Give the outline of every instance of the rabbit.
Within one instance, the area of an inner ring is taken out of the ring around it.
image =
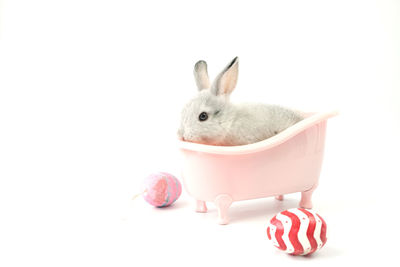
[[[230,102],[229,97],[235,88],[237,83],[238,75],[238,68],[239,60],[236,56],[223,70],[216,78],[212,84],[210,84],[207,69],[207,63],[201,60],[196,63],[194,69],[195,80],[199,91],[197,96],[188,102],[184,107],[181,114],[181,120],[178,135],[179,139],[186,141],[209,145],[224,146],[233,146],[250,144],[264,140],[275,135],[303,119],[303,117],[296,111],[276,105],[250,103],[236,104]]]

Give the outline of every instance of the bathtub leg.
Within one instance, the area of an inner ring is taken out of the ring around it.
[[[231,197],[229,195],[225,194],[220,194],[222,195],[218,195],[215,200],[215,203],[218,209],[218,217],[219,215],[218,222],[220,224],[224,224],[222,225],[228,224],[229,220],[228,215],[228,210],[233,201]]]
[[[316,189],[317,185],[315,185],[310,189],[301,193],[301,199],[299,205],[301,208],[310,209],[312,208],[312,203],[311,198],[314,190]]]
[[[205,213],[207,212],[207,207],[205,201],[196,200],[196,212]]]
[[[277,195],[279,196],[275,196],[275,199],[281,201],[283,201],[284,197],[284,195]]]

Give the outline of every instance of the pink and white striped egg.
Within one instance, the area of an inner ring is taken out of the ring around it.
[[[170,174],[165,172],[159,172],[149,175],[144,181],[144,189],[143,198],[150,204],[157,207],[165,207],[170,205],[178,199],[181,194],[182,190],[181,184],[177,178]]]
[[[323,218],[318,214],[312,210],[300,208],[294,208],[292,209],[286,210],[279,213],[271,219],[267,229],[267,235],[269,240],[271,240],[273,245],[279,249],[284,251],[292,255],[308,255],[313,253],[322,248],[325,244],[327,240],[326,235],[327,226]]]

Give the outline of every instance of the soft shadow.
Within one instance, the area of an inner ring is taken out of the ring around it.
[[[304,255],[306,256],[298,255],[293,255],[287,254],[288,258],[294,261],[309,261],[333,258],[341,256],[344,254],[344,251],[334,247],[330,247],[325,245],[323,248],[317,251],[310,255]],[[284,253],[284,252],[277,250],[276,249],[276,254]]]
[[[179,200],[175,202],[172,205],[164,207],[154,207],[154,209],[162,211],[169,210],[169,211],[172,210],[180,209],[188,207],[191,204],[187,201],[183,200]]]
[[[329,246],[329,239],[326,244],[321,250],[314,253],[310,255],[304,256],[302,257],[308,259],[313,259],[332,258],[342,256],[345,252],[345,251],[338,248]]]
[[[229,209],[230,224],[231,223],[241,222],[261,219],[271,218],[278,213],[285,210],[298,207],[299,199],[292,199],[286,198],[281,201],[277,200],[273,197],[269,197],[271,198],[266,198],[254,200],[242,201],[234,202]]]

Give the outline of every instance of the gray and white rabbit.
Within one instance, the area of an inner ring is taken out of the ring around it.
[[[210,83],[207,71],[207,65],[205,61],[199,61],[195,64],[194,71],[195,80],[199,91],[198,95],[187,103],[182,110],[180,127],[178,131],[179,138],[186,141],[211,145],[228,146],[243,145],[257,142],[273,136],[303,119],[301,115],[294,111],[277,105],[259,104],[234,104],[229,101],[229,96],[235,88],[238,77],[238,57],[235,57],[217,77],[211,85]]]

